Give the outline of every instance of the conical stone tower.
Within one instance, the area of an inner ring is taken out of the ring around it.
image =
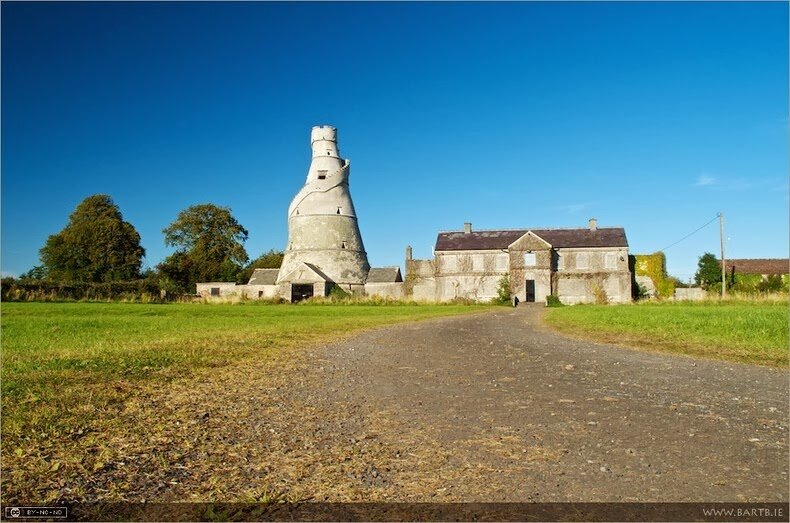
[[[329,292],[332,284],[337,285],[346,291],[362,292],[370,268],[358,226],[357,219],[349,189],[350,162],[340,158],[337,143],[337,130],[330,126],[315,126],[311,132],[312,159],[305,184],[289,205],[288,216],[289,239],[277,281],[282,288],[282,294],[303,293],[307,285],[314,285],[314,295],[321,295]],[[322,279],[327,285],[320,285]]]

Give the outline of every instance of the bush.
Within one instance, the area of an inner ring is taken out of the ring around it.
[[[548,295],[546,298],[546,306],[549,307],[563,307],[564,305],[561,301],[558,296],[554,295]]]
[[[497,297],[491,301],[492,303],[506,305],[510,305],[512,297],[510,283],[508,274],[505,274],[500,280],[497,290]]]
[[[75,300],[98,301],[116,300],[127,301],[141,301],[147,303],[162,301],[159,285],[154,279],[150,278],[128,281],[122,281],[98,283],[81,282],[67,283],[60,283],[49,281],[21,280],[13,278],[3,278],[0,284],[0,300],[5,301],[58,301]]]

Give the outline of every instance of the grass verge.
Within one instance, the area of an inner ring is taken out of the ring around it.
[[[671,302],[628,305],[584,305],[546,310],[545,322],[560,332],[604,342],[730,361],[780,367],[788,367],[788,308],[786,302],[706,301],[702,302]]]
[[[187,376],[192,370],[231,366],[246,361],[280,361],[297,358],[304,347],[330,341],[360,330],[395,323],[486,310],[486,306],[442,305],[384,305],[344,307],[328,305],[297,307],[287,305],[257,306],[237,305],[92,303],[4,303],[2,307],[2,422],[3,502],[49,503],[82,498],[81,493],[75,486],[109,467],[107,456],[113,451],[106,435],[121,431],[134,431],[134,427],[119,427],[129,407],[140,401],[154,404],[162,384],[174,378]]]

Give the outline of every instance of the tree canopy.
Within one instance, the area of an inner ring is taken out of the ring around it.
[[[179,289],[194,292],[195,283],[202,281],[235,281],[237,274],[249,259],[243,243],[248,238],[248,231],[233,217],[229,208],[217,206],[213,204],[197,204],[181,211],[174,222],[163,230],[166,245],[176,248],[176,252],[164,260],[159,266],[159,270]]]
[[[713,284],[720,283],[722,280],[722,274],[721,267],[715,255],[707,252],[699,258],[698,265],[698,269],[695,275],[695,280],[696,284],[707,287]]]
[[[140,235],[132,225],[124,220],[119,209],[110,196],[98,193],[83,200],[70,215],[68,225],[58,233],[50,236],[40,251],[42,266],[35,269],[35,275],[46,275],[49,279],[66,282],[103,282],[129,280],[138,278],[145,251],[140,244]]]
[[[284,252],[272,249],[267,252],[263,253],[259,257],[252,261],[243,269],[237,274],[237,283],[247,283],[255,269],[268,268],[280,268],[284,257]]]

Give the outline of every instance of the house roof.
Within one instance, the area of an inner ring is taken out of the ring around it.
[[[627,247],[628,245],[624,229],[617,227],[604,228],[600,227],[593,231],[588,228],[566,229],[528,229],[506,230],[485,230],[466,233],[462,231],[454,232],[439,232],[435,247],[435,251],[474,250],[489,250],[504,249],[530,231],[556,248],[591,247]]]
[[[786,274],[790,273],[790,259],[734,259],[725,261],[727,272],[731,272],[734,265],[736,273],[749,274]],[[719,265],[721,264],[719,259]]]
[[[403,282],[400,270],[401,268],[397,267],[391,267],[371,268],[368,274],[366,282],[369,283],[380,283]]]
[[[249,285],[271,285],[275,284],[280,269],[266,268],[263,269],[255,269],[248,282]]]
[[[301,262],[289,273],[278,279],[281,282],[312,283],[320,281],[331,282],[332,280],[316,266],[313,264],[305,262]]]

